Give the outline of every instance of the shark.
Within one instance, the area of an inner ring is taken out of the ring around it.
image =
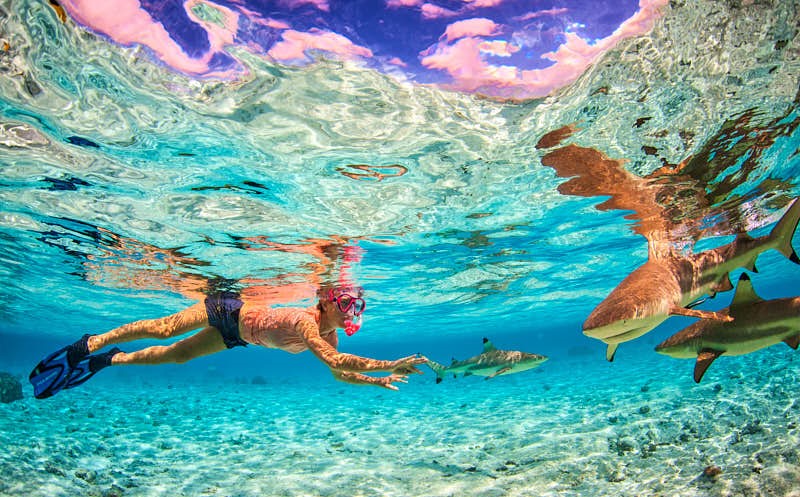
[[[732,317],[734,321],[726,321],[703,319],[687,327],[670,337],[655,348],[656,352],[677,358],[696,358],[694,373],[694,382],[699,383],[709,366],[719,357],[723,355],[733,356],[747,354],[782,342],[796,350],[800,344],[800,297],[763,300],[755,293],[750,277],[743,272],[738,281],[734,297],[729,307],[720,311]]]
[[[736,318],[726,313],[691,308],[705,296],[713,297],[719,292],[734,289],[728,274],[741,267],[757,273],[755,262],[758,256],[767,250],[776,249],[794,263],[800,264],[800,259],[790,243],[800,220],[800,201],[794,199],[785,213],[769,234],[754,238],[746,233],[739,234],[732,243],[694,254],[685,254],[669,251],[658,254],[650,252],[646,262],[628,275],[589,315],[583,325],[583,334],[601,340],[607,344],[606,359],[612,361],[619,344],[639,337],[647,333],[672,316],[687,316],[724,323],[732,321]]]
[[[672,316],[684,316],[727,322],[733,319],[727,314],[694,308],[703,300],[733,289],[728,273],[741,268],[756,271],[755,261],[761,253],[774,248],[795,263],[800,261],[790,242],[800,219],[800,201],[793,199],[780,220],[768,235],[753,237],[747,233],[753,214],[724,211],[721,216],[713,206],[728,193],[726,189],[709,194],[700,160],[691,160],[672,169],[664,167],[643,178],[625,169],[623,160],[610,158],[598,150],[573,144],[553,148],[572,132],[572,127],[557,131],[537,147],[550,150],[541,159],[543,165],[553,168],[558,176],[569,180],[558,185],[558,191],[565,195],[608,198],[595,207],[599,210],[621,210],[631,212],[625,218],[638,220],[633,230],[647,239],[647,261],[627,275],[589,314],[582,326],[583,334],[606,343],[606,360],[613,361],[619,344],[641,337]],[[708,233],[715,235],[736,235],[731,243],[697,253],[685,249]],[[727,188],[734,188],[737,176],[721,182]],[[727,216],[713,226],[706,221],[722,216]],[[728,169],[724,161],[717,169]]]
[[[521,372],[535,368],[548,360],[546,356],[518,351],[497,349],[488,338],[483,338],[483,353],[462,361],[453,360],[451,366],[445,366],[429,359],[427,364],[436,374],[436,383],[440,383],[446,374],[452,374],[456,376],[462,372],[464,376],[475,375],[484,376],[486,380],[499,376]]]

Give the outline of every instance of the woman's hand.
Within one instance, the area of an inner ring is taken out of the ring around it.
[[[373,378],[375,384],[388,389],[397,391],[399,389],[392,383],[407,383],[407,375],[397,374],[393,374],[383,377]]]
[[[391,371],[396,375],[422,374],[424,373],[415,366],[423,364],[429,361],[426,357],[417,354],[393,361]]]

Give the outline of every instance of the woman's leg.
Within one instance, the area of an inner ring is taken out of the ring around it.
[[[102,334],[89,337],[88,344],[89,352],[94,352],[101,349],[107,345],[121,343],[143,338],[168,338],[180,335],[197,328],[208,326],[208,318],[204,301],[200,302],[185,310],[169,316],[157,319],[136,321],[119,327]]]
[[[120,352],[113,355],[111,365],[133,364],[148,365],[170,363],[183,363],[195,358],[218,352],[227,349],[220,333],[216,328],[209,326],[191,336],[167,346],[154,346],[130,353]]]

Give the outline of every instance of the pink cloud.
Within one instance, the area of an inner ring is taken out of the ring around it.
[[[184,6],[188,15],[193,16],[190,7],[199,3],[203,3],[223,13],[224,17],[223,26],[210,23],[201,24],[209,33],[210,49],[200,57],[191,57],[174,41],[161,23],[155,21],[146,11],[142,9],[138,0],[97,1],[93,0],[61,0],[60,3],[75,21],[109,37],[117,43],[124,46],[142,45],[150,48],[157,57],[166,64],[184,73],[214,77],[231,78],[237,74],[234,70],[222,72],[210,70],[209,63],[214,55],[234,38],[236,31],[237,14],[226,8],[205,0],[188,0]]]
[[[291,9],[297,8],[306,5],[312,5],[318,9],[327,12],[329,11],[329,5],[327,0],[283,0],[279,3]]]
[[[274,44],[267,54],[275,59],[283,62],[308,60],[307,51],[312,50],[319,50],[335,54],[346,59],[352,59],[360,57],[372,57],[372,52],[367,48],[353,44],[350,40],[343,36],[333,32],[320,30],[315,27],[307,32],[302,32],[291,30],[283,32],[281,41]]]
[[[542,55],[555,63],[545,69],[521,70],[513,66],[495,66],[483,58],[482,53],[496,54],[491,50],[500,48],[499,40],[490,42],[474,37],[461,38],[454,43],[440,42],[424,52],[421,62],[425,67],[446,71],[453,79],[452,83],[443,86],[456,90],[480,93],[503,98],[532,98],[544,96],[573,82],[606,51],[612,48],[623,39],[642,35],[650,31],[669,0],[640,0],[639,10],[630,18],[625,21],[609,36],[591,44],[574,33],[565,33],[566,42],[553,52]]]
[[[474,18],[472,19],[462,20],[448,25],[443,36],[446,40],[451,41],[460,38],[474,36],[495,36],[499,31],[499,25],[488,19],[482,18]]]
[[[449,17],[453,17],[459,13],[430,3],[424,3],[421,8],[422,15],[424,19],[435,19]]]
[[[521,16],[516,17],[515,20],[520,21],[527,21],[535,18],[547,16],[555,16],[565,14],[570,10],[566,8],[551,8],[553,9],[542,10],[528,13]]]
[[[466,91],[476,91],[490,81],[494,83],[511,82],[516,78],[517,69],[512,66],[489,66],[482,58],[480,54],[480,47],[483,41],[476,38],[463,38],[451,45],[439,45],[434,53],[423,58],[422,63],[429,68],[446,70],[454,79],[457,83],[458,89]]]
[[[251,10],[241,5],[239,0],[235,0],[234,3],[237,3],[237,7],[240,13],[247,18],[254,24],[268,27],[272,29],[280,30],[287,29],[291,27],[288,23],[270,18],[264,18],[260,13]]]
[[[467,8],[472,9],[493,7],[503,4],[504,0],[463,0],[465,3]]]
[[[392,8],[397,8],[406,7],[406,8],[419,6],[423,3],[422,0],[387,0],[386,3],[387,7]]]
[[[271,18],[267,18],[265,21],[266,26],[274,29],[281,30],[289,29],[290,25],[286,22],[275,20]]]
[[[471,10],[482,8],[493,7],[501,4],[506,0],[462,0],[464,5],[456,10],[452,10],[433,3],[427,2],[423,3],[423,0],[386,0],[387,7],[394,8],[413,8],[420,7],[421,12],[424,19],[435,19],[453,17]]]
[[[479,44],[479,48],[480,52],[490,54],[496,56],[507,57],[519,51],[520,47],[501,40],[495,40],[493,41],[484,41]]]
[[[387,63],[398,66],[402,67],[406,67],[409,65],[397,57],[393,57],[387,61]]]

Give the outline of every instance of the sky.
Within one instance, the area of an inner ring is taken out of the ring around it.
[[[665,8],[668,0],[447,0],[427,2],[423,0],[105,0],[63,0],[62,5],[77,23],[123,46],[147,46],[156,60],[176,71],[198,78],[234,79],[247,77],[247,68],[229,50],[235,46],[280,65],[310,65],[321,56],[355,62],[407,81],[504,99],[540,98],[575,81],[598,57],[624,39],[648,33]]]

